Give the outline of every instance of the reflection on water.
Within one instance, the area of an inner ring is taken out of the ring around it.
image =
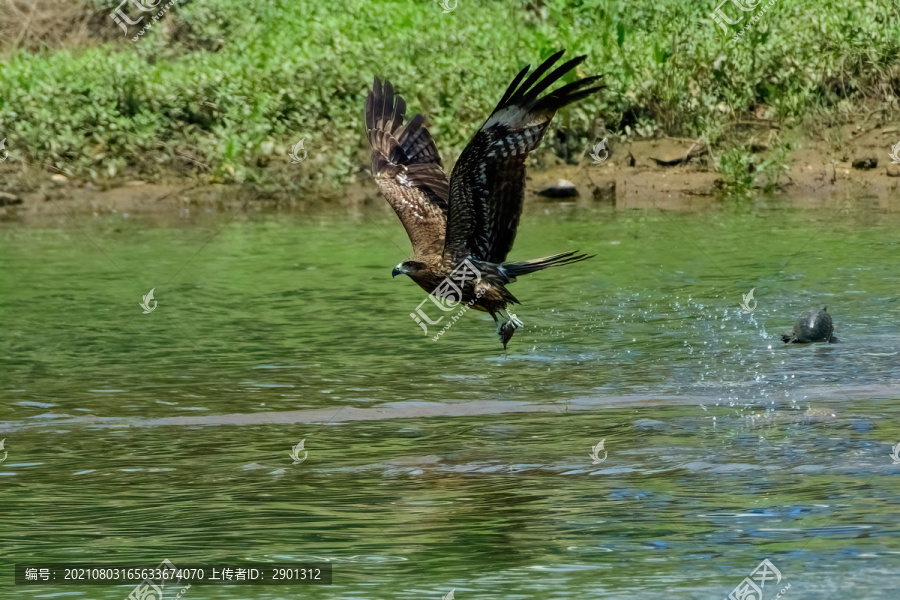
[[[213,218],[171,227],[109,217],[56,228],[0,228],[0,369],[6,461],[0,464],[5,561],[257,561],[332,560],[335,584],[328,588],[194,587],[185,598],[222,599],[441,597],[455,587],[456,598],[723,598],[766,557],[776,565],[796,598],[825,598],[850,587],[866,598],[895,598],[898,580],[899,465],[892,465],[891,447],[900,442],[900,336],[898,216],[873,219],[771,208],[699,214],[548,208],[526,214],[513,258],[528,258],[576,248],[599,255],[589,262],[524,277],[512,288],[524,304],[515,311],[526,323],[504,356],[489,316],[470,312],[436,343],[407,316],[423,298],[418,286],[389,274],[408,244],[390,214]],[[803,309],[827,304],[842,344],[784,345],[779,338]],[[125,598],[129,589],[102,587],[13,587],[4,578],[1,597]],[[144,315],[139,301],[153,287],[158,309]],[[303,438],[308,459],[294,466],[289,451]],[[593,465],[590,449],[603,438],[608,459]],[[758,306],[747,315],[739,304],[752,287]]]

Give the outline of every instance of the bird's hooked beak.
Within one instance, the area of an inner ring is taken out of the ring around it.
[[[394,278],[398,275],[405,274],[407,273],[406,269],[404,269],[402,263],[393,268],[392,273],[392,278]]]

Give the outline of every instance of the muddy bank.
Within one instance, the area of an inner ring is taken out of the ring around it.
[[[851,141],[837,149],[829,142],[806,139],[793,142],[791,151],[782,165],[737,194],[729,185],[716,152],[708,149],[703,141],[668,138],[611,144],[609,158],[596,165],[587,151],[566,160],[545,155],[528,172],[527,203],[560,202],[607,205],[619,209],[707,210],[716,206],[727,196],[776,196],[799,208],[815,208],[843,202],[867,202],[874,211],[893,212],[900,210],[900,164],[894,164],[890,151],[900,138],[900,122],[874,126],[848,125],[835,134]],[[198,179],[175,179],[159,183],[135,180],[101,186],[55,174],[41,172],[17,173],[6,164],[0,184],[0,218],[7,221],[63,219],[76,215],[145,214],[179,217],[199,212],[281,210],[305,212],[338,207],[369,210],[389,210],[368,173],[362,170],[355,183],[345,188],[297,197],[275,191],[261,191],[247,185],[209,184]],[[760,141],[750,144],[752,164],[766,161],[774,129],[755,135]],[[546,198],[539,193],[562,180],[572,183],[577,193],[569,198]]]

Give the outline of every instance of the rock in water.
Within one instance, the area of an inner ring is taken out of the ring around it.
[[[566,198],[577,197],[579,193],[574,183],[560,178],[555,185],[549,186],[539,191],[538,195],[551,198]]]
[[[13,205],[22,204],[22,199],[12,194],[0,192],[0,207],[7,205]]]
[[[877,167],[878,162],[877,158],[871,157],[864,157],[862,158],[858,158],[852,161],[852,168],[860,170],[869,170],[873,169]]]
[[[806,311],[799,316],[791,333],[782,335],[783,341],[787,343],[801,343],[820,342],[839,343],[838,339],[833,336],[833,320],[826,307],[819,309],[813,308]]]

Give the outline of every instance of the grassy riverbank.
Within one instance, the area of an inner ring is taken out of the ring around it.
[[[240,2],[236,0],[189,0],[176,3],[135,43],[108,16],[118,3],[96,0],[69,14],[49,4],[39,18],[15,1],[3,5],[3,54],[0,60],[0,133],[12,158],[0,166],[0,186],[25,188],[42,174],[62,173],[71,178],[103,184],[135,179],[197,178],[202,182],[244,182],[264,192],[295,193],[341,187],[365,169],[361,112],[368,85],[375,74],[391,78],[407,98],[411,110],[427,114],[445,161],[451,163],[517,70],[561,48],[590,56],[579,74],[604,73],[609,90],[560,114],[543,156],[579,156],[602,130],[620,135],[620,141],[663,136],[703,138],[714,151],[710,166],[735,185],[761,169],[778,169],[786,150],[779,135],[766,146],[772,156],[755,160],[748,129],[757,126],[818,132],[880,111],[889,118],[900,113],[900,5],[890,0],[809,2],[777,0],[740,39],[734,39],[751,17],[746,16],[726,33],[708,17],[714,6],[670,0],[627,2],[499,2],[464,0],[449,14],[434,2]],[[300,165],[291,165],[288,152],[302,137],[308,156]],[[730,4],[723,9],[734,18],[740,13]],[[827,139],[836,148],[846,140]]]

